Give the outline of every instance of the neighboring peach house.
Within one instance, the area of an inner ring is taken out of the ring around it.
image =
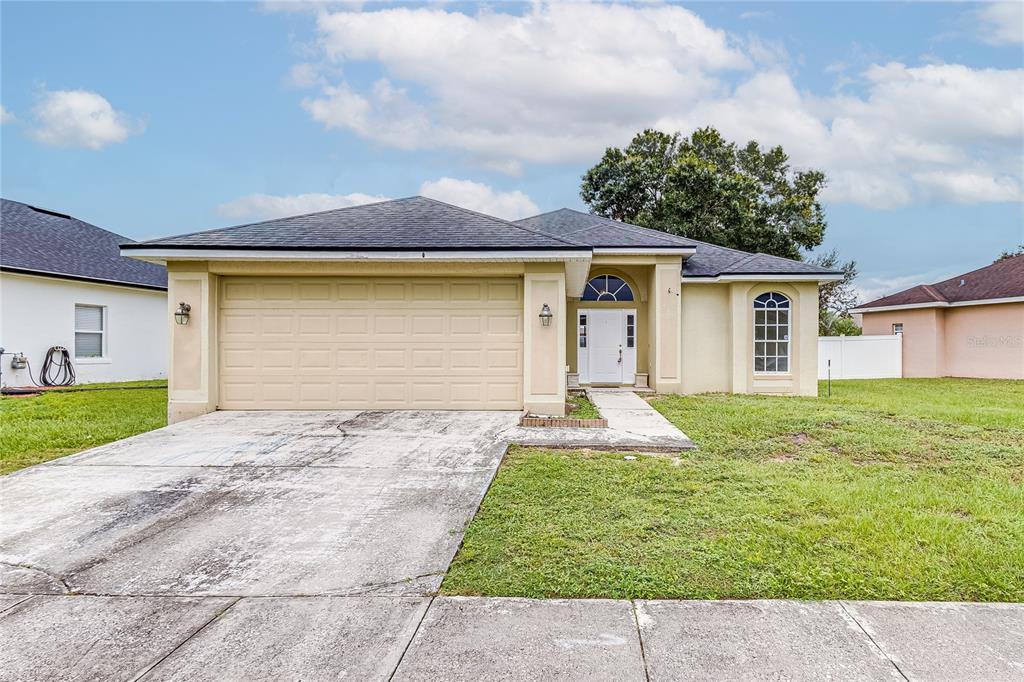
[[[850,312],[861,315],[864,335],[901,334],[903,346],[903,377],[963,377],[1024,379],[1024,254],[999,261],[989,266],[930,285],[920,285],[862,305]]]
[[[842,275],[802,262],[732,250],[567,209],[511,222],[422,197],[403,199],[124,245],[122,254],[167,265],[169,277],[168,331],[170,335],[169,416],[172,423],[218,409],[524,409],[537,414],[563,415],[567,386],[647,386],[664,393],[732,392],[816,395],[818,284]]]

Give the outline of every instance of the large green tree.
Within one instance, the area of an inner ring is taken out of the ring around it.
[[[650,130],[638,133],[626,148],[607,148],[600,162],[584,173],[580,196],[596,214],[737,249],[797,259],[822,243],[827,223],[818,197],[826,182],[824,174],[816,170],[793,171],[781,146],[763,150],[754,140],[741,147],[724,139],[718,131],[711,127],[699,129],[687,137]]]

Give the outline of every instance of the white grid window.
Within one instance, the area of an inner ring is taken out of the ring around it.
[[[100,358],[104,356],[105,338],[105,319],[104,308],[100,306],[75,304],[75,358]]]
[[[635,318],[633,314],[627,314],[626,319],[626,344],[628,348],[635,348]]]
[[[587,325],[587,315],[580,313],[579,317],[578,338],[579,348],[587,348],[587,334],[588,330]]]
[[[754,371],[758,373],[788,373],[790,365],[790,300],[778,292],[769,292],[754,298]]]

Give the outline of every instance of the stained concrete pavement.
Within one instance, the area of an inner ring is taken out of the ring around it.
[[[256,413],[219,412],[104,446],[0,478],[3,507],[0,517],[0,592],[38,594],[249,596],[350,594],[425,594],[436,590],[507,447],[499,435],[515,424],[516,414],[505,412],[290,412]]]
[[[467,598],[434,596],[507,446],[518,434],[516,413],[286,412],[282,413],[215,413],[0,478],[0,680],[185,679],[558,679],[1021,679],[1024,675],[1024,607],[1016,605],[759,602],[691,602]],[[603,437],[626,444],[634,436],[611,429]]]

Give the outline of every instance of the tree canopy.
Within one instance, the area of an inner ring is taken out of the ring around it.
[[[995,259],[994,263],[1021,255],[1024,255],[1024,244],[1020,244],[1016,249],[1011,249],[1003,252]]]
[[[842,280],[830,282],[820,282],[819,287],[819,334],[825,336],[850,335],[860,335],[861,331],[848,311],[858,303],[858,294],[853,286],[853,282],[857,275],[857,266],[854,260],[841,262],[837,249],[829,251],[812,258],[810,262],[827,269],[841,271],[844,276]]]
[[[595,213],[611,218],[741,250],[802,260],[802,252],[821,245],[827,224],[818,196],[825,185],[825,174],[816,170],[793,171],[781,146],[763,150],[754,140],[741,147],[725,140],[717,130],[707,126],[686,137],[653,130],[641,131],[624,149],[609,147],[599,162],[584,174],[580,195]]]

